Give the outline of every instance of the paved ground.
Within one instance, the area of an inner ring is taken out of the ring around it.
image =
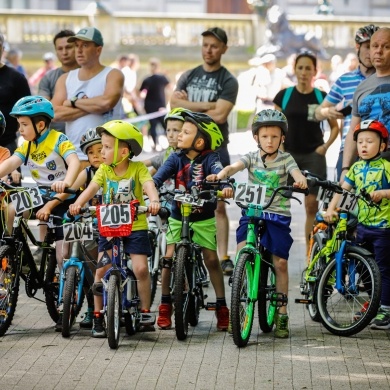
[[[55,333],[44,304],[21,294],[12,326],[6,335],[0,339],[0,389],[147,389],[200,389],[322,389],[390,389],[390,344],[388,331],[372,331],[368,329],[353,337],[341,338],[328,333],[321,324],[312,322],[304,305],[295,304],[294,299],[299,297],[299,279],[305,263],[303,232],[304,209],[294,202],[292,227],[295,240],[289,264],[290,274],[289,312],[291,337],[286,340],[274,339],[272,334],[264,334],[260,331],[256,317],[249,345],[243,349],[237,349],[229,333],[216,331],[216,320],[212,312],[201,311],[199,326],[192,328],[188,340],[181,342],[177,341],[173,330],[139,334],[121,337],[119,350],[110,350],[106,340],[91,338],[89,332],[75,326],[70,339],[63,339],[61,334]],[[234,253],[234,232],[239,219],[238,207],[230,204],[229,211],[231,232],[230,237],[230,251]],[[225,278],[227,295],[230,301],[230,289]],[[208,289],[209,299],[213,301],[213,292]]]

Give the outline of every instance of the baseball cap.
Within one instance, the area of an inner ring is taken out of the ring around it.
[[[55,59],[55,55],[51,52],[47,52],[43,55],[42,59],[45,61],[53,60]]]
[[[73,42],[78,39],[80,40],[89,41],[93,42],[99,46],[103,46],[103,38],[100,31],[97,29],[93,27],[87,27],[78,31],[76,35],[68,38],[67,42]]]
[[[201,35],[203,36],[212,35],[225,44],[227,44],[228,40],[226,32],[221,28],[217,27],[212,27],[214,28],[210,28],[202,33]]]

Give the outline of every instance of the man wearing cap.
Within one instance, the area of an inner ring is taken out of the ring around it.
[[[203,64],[182,74],[177,83],[176,89],[172,95],[170,103],[172,108],[181,107],[189,109],[196,112],[202,112],[210,115],[219,126],[224,137],[224,141],[222,145],[218,150],[222,164],[225,166],[230,164],[230,159],[227,147],[229,140],[229,135],[227,119],[236,101],[238,90],[238,84],[237,80],[225,67],[221,65],[221,56],[226,53],[228,48],[227,44],[228,40],[226,32],[222,28],[214,27],[203,32],[202,49]],[[233,264],[227,253],[228,249],[228,243],[229,223],[224,202],[218,202],[218,206],[216,212],[218,252],[224,273],[230,275],[233,269]]]
[[[65,133],[75,146],[83,167],[88,165],[87,156],[80,151],[80,137],[89,129],[102,124],[112,119],[121,119],[121,97],[123,92],[124,78],[123,74],[120,70],[105,66],[99,62],[103,46],[103,38],[99,30],[93,27],[82,28],[75,36],[67,38],[67,42],[75,42],[76,60],[80,68],[69,71],[58,79],[52,101],[55,112],[54,121],[66,121]]]
[[[52,70],[56,68],[55,59],[55,55],[51,52],[46,52],[42,57],[42,59],[44,63],[44,65],[35,72],[28,80],[31,90],[34,94],[36,93],[38,89],[38,85],[41,80],[45,75],[47,73]]]

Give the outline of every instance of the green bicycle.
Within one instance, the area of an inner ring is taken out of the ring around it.
[[[269,207],[278,193],[284,197],[294,199],[301,204],[300,200],[292,196],[293,192],[308,194],[308,191],[290,186],[282,186],[274,189],[269,201],[263,206],[260,194],[266,194],[263,186],[252,191],[245,188],[240,190],[241,185],[237,183],[235,199],[237,205],[243,209],[249,218],[246,245],[236,254],[234,273],[232,277],[231,316],[231,323],[234,343],[239,347],[246,346],[250,337],[253,323],[256,301],[258,301],[259,323],[261,330],[266,333],[273,329],[275,315],[277,308],[287,304],[287,296],[276,291],[276,276],[272,260],[272,256],[260,243],[260,238],[266,227],[263,220],[257,221],[263,215],[263,211]],[[237,195],[240,191],[246,193],[251,203],[245,204],[237,200]],[[254,203],[255,194],[258,194],[258,201]],[[256,223],[260,227],[256,235]]]

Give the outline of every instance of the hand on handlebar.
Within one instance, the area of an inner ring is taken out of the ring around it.
[[[161,207],[161,205],[159,201],[152,201],[151,203],[150,201],[148,208],[148,212],[152,214],[153,215],[157,215]]]
[[[221,190],[223,198],[227,199],[228,198],[233,198],[234,194],[234,192],[232,188],[228,187],[225,188]]]
[[[36,218],[42,221],[48,221],[50,214],[52,213],[52,209],[46,204],[40,209],[36,212]]]
[[[303,179],[298,180],[293,183],[293,187],[297,188],[304,189],[308,188],[307,181],[305,177],[301,178]]]
[[[70,187],[69,184],[63,181],[56,181],[58,182],[54,182],[51,186],[51,189],[57,193],[64,193],[66,188],[69,187]]]
[[[74,216],[78,215],[79,213],[80,215],[81,206],[75,203],[69,206],[69,213]]]
[[[380,201],[384,198],[386,198],[386,190],[376,190],[378,191],[374,191],[370,194],[371,200],[377,203],[382,202]]]
[[[328,209],[323,215],[324,220],[328,223],[334,223],[338,221],[339,217],[339,216],[336,210]]]
[[[217,175],[218,174],[211,174],[207,176],[205,180],[207,181],[214,182],[220,180]]]

